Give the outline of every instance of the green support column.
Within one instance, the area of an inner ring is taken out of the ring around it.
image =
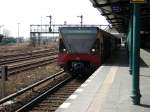
[[[127,38],[128,48],[128,52],[129,64],[129,72],[130,70],[130,57],[131,53],[130,52],[130,48],[131,44],[130,39],[131,28],[129,27],[131,27],[130,22],[129,20],[128,31]]]
[[[129,71],[131,75],[132,73],[132,53],[133,39],[133,19],[132,15],[130,16],[129,27],[128,39],[129,41],[128,40],[129,44]]]
[[[133,104],[137,105],[140,104],[140,100],[141,96],[139,86],[139,66],[140,50],[140,4],[134,4],[133,15],[133,39],[132,54],[132,94]]]

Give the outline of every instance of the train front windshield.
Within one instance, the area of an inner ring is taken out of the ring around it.
[[[62,27],[61,34],[64,41],[65,46],[68,52],[73,53],[86,53],[90,52],[90,50],[92,47],[96,39],[97,29],[95,28],[65,28],[63,29]]]

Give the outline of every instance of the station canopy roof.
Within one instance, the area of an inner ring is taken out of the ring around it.
[[[106,19],[112,26],[114,28],[120,33],[127,33],[128,31],[128,25],[130,17],[130,16],[132,13],[132,5],[134,4],[130,3],[130,0],[90,0],[95,8],[97,8],[100,12],[103,17],[104,15]],[[149,32],[150,34],[150,1],[148,0],[147,1],[147,3],[142,3],[141,6],[141,10],[140,14],[141,18],[140,23],[141,21],[141,31],[144,32]]]

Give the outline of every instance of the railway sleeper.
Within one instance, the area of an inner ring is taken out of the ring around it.
[[[51,103],[53,103],[57,101],[52,101],[48,100],[50,101],[45,101],[41,103],[46,103],[44,104],[49,103],[48,105]],[[65,99],[60,99],[59,103],[60,102],[63,102],[61,101]],[[58,100],[57,98],[56,100]]]
[[[45,101],[43,102],[51,102],[53,100],[62,100],[66,98],[65,96],[63,97],[57,96],[59,97],[53,97],[55,98],[51,97],[53,98],[49,98]]]

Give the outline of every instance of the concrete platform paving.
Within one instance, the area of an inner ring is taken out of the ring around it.
[[[137,106],[132,104],[131,97],[130,99],[131,93],[132,82],[132,77],[129,73],[128,63],[128,59],[125,50],[121,50],[114,56],[113,56],[103,65],[91,76],[89,78],[85,83],[81,85],[81,87],[76,90],[56,111],[57,112],[150,112],[150,60],[150,50],[143,50],[142,48],[141,53],[141,59],[140,78],[140,82],[141,96],[142,94],[141,101],[141,105]]]

